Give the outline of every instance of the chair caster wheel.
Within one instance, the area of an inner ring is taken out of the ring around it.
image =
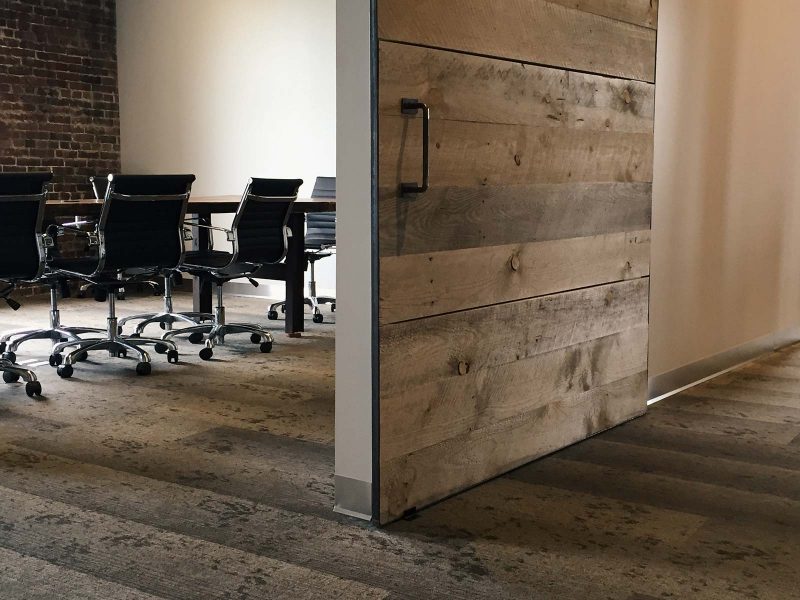
[[[87,360],[88,358],[88,354],[87,352],[83,352],[78,355],[77,355],[75,360],[78,362],[83,362]]]
[[[15,353],[13,351],[9,351],[7,352],[3,352],[2,355],[2,359],[12,363],[16,363],[17,358]]]
[[[100,289],[94,291],[93,297],[94,295],[94,300],[98,302],[106,302],[108,295],[107,291]],[[118,297],[118,299],[122,299],[119,296]]]
[[[82,290],[77,293],[77,297],[80,299],[82,299],[86,298],[86,292]]]
[[[5,353],[7,347],[7,343],[5,342],[0,342],[0,353]]]
[[[201,359],[206,361],[210,360],[213,356],[213,350],[207,347],[202,349],[199,353],[199,355]]]
[[[42,387],[40,381],[33,381],[26,383],[25,389],[27,396],[31,397],[31,398],[42,395]]]
[[[169,349],[169,347],[165,344],[161,343],[157,343],[154,347],[156,353],[160,354],[164,354],[168,353]]]
[[[49,362],[50,366],[55,367],[57,367],[62,364],[63,360],[63,356],[62,355],[57,353],[58,354],[52,354],[49,358]]]
[[[331,312],[335,312],[336,310],[336,305],[337,304],[333,303],[331,305]]]
[[[268,353],[272,351],[273,343],[270,341],[266,342],[264,342],[260,344],[260,351],[263,353]]]
[[[13,383],[17,382],[20,378],[20,375],[19,375],[15,373],[7,372],[3,372],[3,381],[6,383]]]
[[[177,364],[179,361],[179,354],[177,351],[173,350],[169,350],[167,353],[167,359],[169,363],[173,364]]]
[[[151,373],[152,368],[150,363],[146,362],[139,362],[136,367],[136,373],[141,376],[148,375]]]
[[[267,314],[267,318],[270,320],[277,320],[278,318],[278,312],[274,310],[270,310]]]
[[[121,349],[116,352],[116,357],[124,359],[127,358],[127,350],[123,349]]]
[[[285,315],[286,309],[285,305],[281,305],[280,309],[281,313],[284,313]]]
[[[203,334],[199,332],[194,332],[189,335],[188,339],[190,343],[195,344],[199,344],[203,342]]]
[[[323,323],[324,319],[322,314],[320,313],[315,313],[312,318],[313,322],[318,324]]]
[[[123,328],[122,326],[118,326],[117,329],[117,333],[118,335],[122,335],[123,333]]]
[[[57,373],[60,377],[65,379],[69,378],[73,375],[74,371],[73,367],[70,365],[58,366]]]
[[[258,334],[253,333],[252,335],[251,333],[250,339],[251,343],[256,344],[260,344],[262,340],[262,337]]]

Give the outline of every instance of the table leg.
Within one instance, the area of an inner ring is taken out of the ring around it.
[[[286,295],[285,332],[292,337],[299,337],[304,328],[304,284],[306,263],[305,254],[305,215],[301,213],[292,213],[289,218],[289,227],[292,234],[289,239],[286,260]]]
[[[212,290],[210,285],[203,286],[200,278],[194,276],[193,281],[193,312],[212,313]],[[208,250],[210,247],[210,230],[205,228],[195,227],[193,235],[193,248],[195,251]],[[202,224],[211,225],[211,215],[205,213],[196,215]]]

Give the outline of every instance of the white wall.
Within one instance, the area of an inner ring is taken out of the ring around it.
[[[665,0],[660,3],[658,42],[650,361],[651,375],[658,375],[794,327],[800,323],[800,83],[798,72],[800,4],[797,0]]]
[[[372,164],[371,151],[371,45],[370,0],[337,0],[338,149],[337,170],[337,237],[339,294],[337,300],[336,394],[336,509],[341,512],[368,518],[371,514],[372,472],[372,349],[371,326],[372,316],[371,231]]]
[[[248,177],[255,176],[305,179],[300,195],[310,195],[316,175],[336,176],[336,23],[335,0],[117,0],[122,167],[125,172],[193,172],[198,178],[192,192],[198,195],[241,194]],[[318,292],[332,295],[335,287],[335,257],[318,262]],[[271,282],[265,291],[274,297],[283,297],[283,283]]]

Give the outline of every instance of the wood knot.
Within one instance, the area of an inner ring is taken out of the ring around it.
[[[623,92],[622,97],[623,99],[626,104],[630,104],[632,101],[632,95],[630,89],[626,88],[625,88]]]
[[[460,361],[458,364],[458,374],[461,376],[465,376],[469,371],[469,363],[468,363],[464,361]]]
[[[520,266],[520,260],[519,255],[515,254],[513,254],[509,262],[511,270],[515,272],[519,270]]]
[[[521,165],[521,158],[518,153],[514,155],[514,160],[516,165],[519,166]]]

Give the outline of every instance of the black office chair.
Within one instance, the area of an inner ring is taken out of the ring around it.
[[[0,280],[5,286],[0,292],[0,299],[5,300],[13,310],[18,310],[21,306],[9,296],[19,282],[36,282],[44,273],[47,257],[47,247],[52,246],[52,239],[43,230],[43,224],[47,185],[53,178],[52,172],[40,173],[0,173]],[[26,392],[29,397],[40,396],[42,388],[34,373],[6,357],[0,360],[0,370],[6,383],[13,383],[22,378],[26,383]]]
[[[98,256],[75,259],[60,259],[53,265],[60,273],[84,279],[106,294],[109,312],[106,337],[64,342],[56,345],[50,358],[51,365],[58,366],[58,374],[65,379],[73,375],[73,364],[94,350],[107,350],[111,356],[124,357],[130,350],[140,357],[135,371],[142,376],[151,373],[150,356],[140,347],[153,344],[157,352],[166,354],[169,362],[176,363],[179,357],[176,344],[164,340],[121,335],[115,311],[116,293],[125,283],[145,279],[168,268],[176,268],[182,261],[184,254],[183,223],[194,175],[109,175],[109,183],[99,221],[93,233],[75,228],[77,234],[86,236],[90,244],[99,247]],[[71,346],[76,348],[62,358],[62,352]]]
[[[305,304],[311,307],[313,312],[312,320],[316,323],[322,323],[324,318],[319,306],[330,303],[332,312],[336,310],[336,298],[324,296],[317,296],[315,274],[315,262],[323,258],[331,256],[336,244],[336,212],[322,212],[320,213],[308,213],[306,223],[305,254],[309,264],[310,276],[309,285],[309,296],[304,299]],[[336,197],[336,177],[317,177],[311,197],[320,199]],[[285,313],[285,301],[270,304],[267,315],[270,320],[278,319],[278,309]]]
[[[289,232],[287,225],[290,212],[303,180],[263,179],[254,178],[248,182],[230,230],[218,227],[207,228],[225,231],[232,246],[232,252],[212,251],[188,252],[182,270],[199,277],[204,284],[216,283],[216,305],[213,322],[193,326],[165,333],[163,339],[167,340],[177,335],[187,334],[193,343],[202,342],[205,333],[205,347],[198,353],[204,361],[213,357],[213,348],[218,344],[224,344],[225,336],[234,333],[251,333],[251,343],[259,344],[261,352],[271,352],[274,339],[270,332],[258,324],[246,323],[226,323],[223,301],[223,287],[226,282],[236,279],[249,278],[263,265],[281,262],[286,255]]]
[[[100,200],[104,200],[108,186],[108,175],[89,176],[89,180],[96,199]],[[137,281],[137,285],[148,287],[153,291],[154,295],[160,295],[160,287],[155,281],[149,280]],[[85,283],[78,289],[78,297],[82,298],[86,296],[87,292],[94,289],[94,285],[90,283]],[[94,226],[96,223],[87,220],[81,221],[76,221],[68,224],[74,226]],[[118,300],[126,300],[126,292],[125,287],[120,287],[117,291],[116,295]],[[120,320],[120,325],[123,326],[123,320]],[[100,333],[105,330],[99,330]],[[102,296],[102,289],[100,293]]]
[[[20,345],[28,341],[46,339],[52,340],[54,343],[78,340],[80,335],[90,333],[103,333],[103,329],[88,327],[69,327],[62,325],[58,305],[60,292],[64,289],[65,277],[52,270],[48,266],[37,282],[48,285],[50,296],[50,328],[43,328],[11,331],[0,336],[0,350],[3,358],[12,362],[16,362],[16,352]],[[51,226],[48,230],[48,239],[52,241],[58,230],[57,226]],[[48,261],[51,257],[53,247],[47,247]],[[75,221],[71,226],[80,226],[81,222]]]

